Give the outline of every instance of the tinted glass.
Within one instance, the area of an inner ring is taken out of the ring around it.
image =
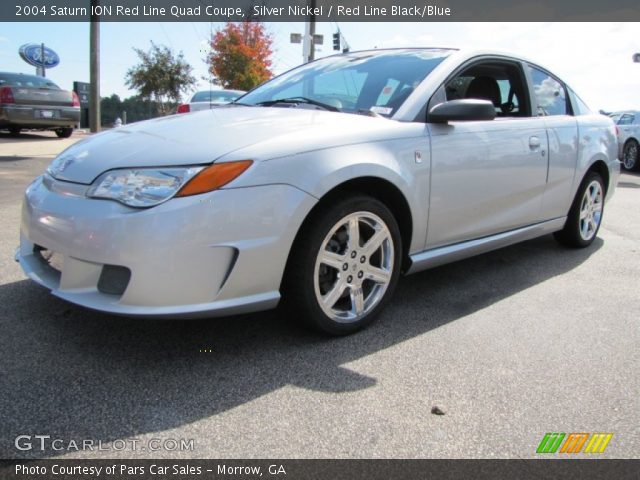
[[[34,75],[7,73],[0,73],[0,86],[9,86],[33,88],[37,88],[60,89],[57,85],[50,80],[46,78]]]
[[[568,115],[566,96],[565,90],[562,84],[545,72],[534,67],[529,66],[530,73],[533,82],[534,94],[538,103],[537,112],[539,116],[564,115]]]
[[[390,116],[401,106],[413,90],[452,51],[439,49],[404,50],[356,52],[324,58],[301,66],[276,78],[257,88],[242,98],[241,104],[254,104],[295,97],[303,97],[337,108],[341,111],[351,113],[359,113],[363,111],[372,111],[385,116]]]
[[[633,123],[634,117],[633,115],[629,114],[623,114],[617,123],[620,125],[629,125]]]

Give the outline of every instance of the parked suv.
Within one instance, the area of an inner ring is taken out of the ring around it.
[[[8,129],[12,134],[17,135],[24,129],[54,130],[58,137],[65,138],[70,137],[74,127],[78,125],[80,120],[80,104],[78,96],[75,92],[60,89],[57,85],[47,78],[34,75],[18,73],[0,72],[0,129]]]

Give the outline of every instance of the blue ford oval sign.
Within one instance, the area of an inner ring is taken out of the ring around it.
[[[37,67],[52,68],[58,65],[60,61],[60,59],[57,53],[51,49],[37,44],[25,44],[20,47],[19,54],[24,61],[32,65]]]

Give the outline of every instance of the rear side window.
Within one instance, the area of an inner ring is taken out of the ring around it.
[[[533,91],[537,104],[537,112],[538,116],[543,116],[566,115],[570,114],[567,104],[567,98],[564,86],[557,80],[545,72],[535,67],[528,66],[533,84]]]
[[[588,115],[593,113],[589,107],[585,104],[575,92],[569,88],[568,89],[573,111],[574,115]]]
[[[57,85],[47,78],[34,75],[9,73],[0,73],[0,86],[24,87],[29,88],[37,88],[60,89]]]
[[[617,125],[629,125],[633,124],[634,120],[634,115],[630,114],[626,114],[622,115],[617,123],[619,124]]]

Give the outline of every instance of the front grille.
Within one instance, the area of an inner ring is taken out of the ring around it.
[[[98,291],[105,294],[116,295],[122,295],[126,289],[130,280],[131,272],[129,268],[121,266],[111,265],[104,265],[97,285]]]

